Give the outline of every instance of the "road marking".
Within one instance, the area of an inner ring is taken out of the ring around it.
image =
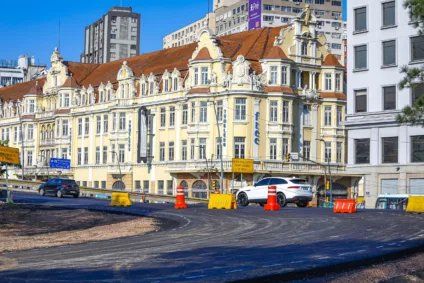
[[[375,248],[379,249],[385,247],[383,246],[378,246]]]
[[[396,243],[395,243],[391,243],[387,245],[392,246],[396,245]]]
[[[352,254],[364,252],[367,250],[360,250],[358,251],[350,252],[338,254],[338,256],[342,256]]]
[[[231,273],[240,272],[244,270],[242,269],[236,269],[238,270],[227,271],[225,272],[226,274]]]
[[[272,264],[270,265],[265,265],[263,266],[264,268],[277,266],[281,266],[283,264]]]
[[[319,260],[327,259],[331,257],[328,256],[323,257],[317,258]]]
[[[408,240],[403,240],[401,241],[400,242],[400,243],[404,243]]]
[[[292,263],[290,264],[302,263],[305,261],[293,261],[289,263]]]
[[[207,275],[200,275],[196,276],[186,277],[186,279],[192,279],[204,277]]]

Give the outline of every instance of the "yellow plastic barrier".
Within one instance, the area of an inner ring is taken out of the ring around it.
[[[211,194],[210,197],[208,205],[208,209],[237,209],[237,205],[236,203],[235,196],[232,194]]]
[[[408,200],[408,202],[406,212],[409,213],[424,213],[424,196],[410,196]]]
[[[127,207],[128,206],[132,206],[132,203],[129,196],[129,193],[120,193],[112,192],[112,199],[110,205],[111,206],[123,206]]]

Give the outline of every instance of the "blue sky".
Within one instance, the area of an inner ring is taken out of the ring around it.
[[[113,6],[120,5],[121,0],[82,0],[62,1],[44,0],[40,1],[28,0],[15,1],[2,1],[2,17],[0,17],[0,26],[2,30],[0,48],[0,59],[16,60],[22,54],[34,55],[40,64],[49,64],[49,59],[53,50],[58,44],[58,23],[61,22],[61,52],[65,60],[72,61],[79,61],[79,56],[83,50],[84,34],[84,28],[102,16]],[[141,53],[151,52],[162,48],[162,40],[163,36],[206,15],[208,8],[208,0],[167,0],[155,1],[133,0],[122,0],[124,6],[132,6],[134,11],[141,13]],[[210,0],[211,6],[214,1]]]

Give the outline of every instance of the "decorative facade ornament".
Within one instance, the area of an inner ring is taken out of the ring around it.
[[[224,78],[223,85],[225,88],[229,88],[231,87],[231,83],[233,79],[233,77],[231,73],[229,72],[226,74],[224,74]]]
[[[311,15],[310,5],[308,4],[306,5],[305,6],[305,14],[304,19],[305,25],[309,25],[309,23]]]
[[[311,101],[315,100],[319,100],[319,96],[314,89],[309,88],[308,90],[308,85],[305,85],[303,89],[302,94],[307,100]]]
[[[313,110],[316,111],[318,110],[319,105],[317,104],[313,104],[312,107]]]
[[[245,60],[244,56],[240,55],[239,55],[236,60],[233,64],[234,76],[232,82],[239,85],[248,84],[250,84],[250,75],[249,77],[250,64],[249,62]]]
[[[212,72],[211,79],[211,83],[212,85],[216,85],[217,83],[217,76],[216,72]]]
[[[263,86],[261,82],[261,77],[260,75],[256,75],[256,71],[254,71],[251,75],[251,82],[252,90],[254,90],[259,91],[263,89]]]

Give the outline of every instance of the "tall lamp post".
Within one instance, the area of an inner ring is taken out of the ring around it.
[[[329,175],[330,187],[330,203],[334,202],[333,201],[332,186],[332,178],[330,162],[330,158],[327,158],[327,163]],[[325,142],[326,144],[325,140],[321,139],[318,139],[316,140],[320,141],[324,143],[324,154],[325,152]],[[326,187],[326,184],[325,185]]]
[[[216,109],[215,101],[210,101],[208,99],[208,102],[211,102],[213,105],[216,121],[216,125],[218,133],[219,144],[220,150],[220,165],[221,169],[220,176],[220,189],[221,195],[224,191],[224,182],[223,163],[223,153],[222,138],[220,134],[219,122],[217,114]]]
[[[205,157],[206,167],[208,178],[208,191],[210,190],[211,186],[211,181],[209,168],[208,163],[206,152],[205,146],[201,145],[195,147],[199,147],[202,151]]]
[[[25,173],[24,165],[25,161],[24,146],[23,126],[23,125],[21,116],[19,104],[16,102],[15,101],[14,105],[17,110],[19,119],[20,127],[21,144],[22,160],[21,164],[22,170],[22,180],[24,180],[24,171]]]

